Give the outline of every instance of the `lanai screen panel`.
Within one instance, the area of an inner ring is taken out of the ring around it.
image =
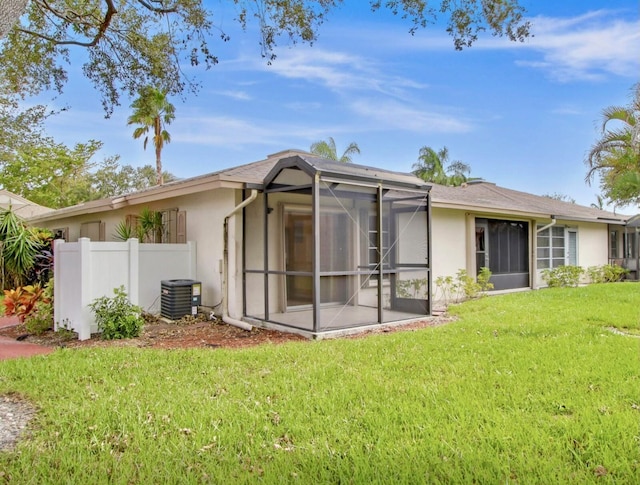
[[[264,247],[257,252],[265,260],[260,268],[257,257],[246,255],[248,263],[245,269],[245,296],[247,316],[314,333],[416,318],[429,314],[430,275],[429,270],[429,215],[428,188],[412,177],[349,164],[340,164],[311,157],[307,159],[297,157],[280,161],[266,179],[261,201],[250,217],[245,218],[245,244],[246,252],[260,240]],[[259,228],[264,231],[263,236],[253,238]],[[416,189],[404,189],[415,181]],[[263,211],[262,224],[256,211]]]
[[[380,185],[376,187],[351,183],[320,180],[321,192],[319,207],[320,291],[321,302],[319,331],[323,331],[411,319],[428,314],[430,289],[429,266],[428,202],[426,193],[385,189]]]

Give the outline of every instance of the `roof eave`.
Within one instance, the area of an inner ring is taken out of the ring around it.
[[[41,215],[33,216],[27,219],[31,224],[80,215],[89,214],[131,206],[145,204],[180,196],[193,194],[221,188],[240,189],[244,188],[244,183],[232,177],[221,177],[217,174],[204,178],[195,178],[173,184],[163,185],[139,192],[92,201],[60,209]]]
[[[567,221],[622,225],[626,225],[626,220],[622,219],[588,218],[564,215],[560,213],[554,214],[539,212],[524,211],[511,209],[505,209],[482,206],[445,202],[432,199],[432,208],[438,208],[460,210],[477,214],[486,215],[515,216],[530,219],[538,219],[548,220],[553,219]]]

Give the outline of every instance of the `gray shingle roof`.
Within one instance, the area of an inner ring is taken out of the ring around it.
[[[591,220],[595,222],[624,222],[629,216],[613,214],[614,213],[559,200],[505,188],[486,182],[475,182],[459,187],[450,187],[434,184],[431,191],[433,206],[447,206],[452,205],[471,206],[478,209],[484,209],[491,212],[497,212],[502,211],[544,215],[548,217],[552,215],[559,219],[578,220]]]
[[[550,218],[552,215],[559,219],[590,221],[604,223],[624,223],[630,217],[588,207],[500,187],[492,183],[477,181],[461,187],[450,187],[433,184],[431,190],[432,202],[435,207],[463,208],[490,214],[521,214],[525,216]],[[268,156],[265,160],[250,163],[187,179],[173,181],[161,187],[152,187],[138,193],[157,193],[157,197],[168,197],[173,188],[179,189],[196,181],[221,180],[237,183],[261,184],[278,161],[287,157],[298,156],[313,164],[320,159],[309,153],[299,150],[286,150]],[[80,205],[75,209],[70,208],[53,211],[52,215],[58,212],[71,210],[80,211],[89,204],[105,207],[118,197]],[[340,164],[343,171],[367,169],[379,174],[383,177],[385,173],[400,175],[397,173],[371,167],[354,166],[350,167]],[[193,190],[203,190],[200,186],[194,185]],[[409,173],[404,178],[414,177]],[[321,162],[327,164],[326,160]]]

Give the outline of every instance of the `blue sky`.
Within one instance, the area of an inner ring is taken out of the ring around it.
[[[256,31],[241,32],[236,28],[230,1],[210,1],[215,20],[232,36],[229,43],[211,40],[221,62],[210,70],[191,71],[203,85],[198,95],[170,99],[176,107],[176,120],[167,128],[173,139],[163,152],[164,168],[180,177],[194,176],[258,160],[289,147],[308,150],[312,142],[334,137],[339,152],[354,140],[362,150],[353,162],[404,172],[411,171],[421,147],[448,148],[451,160],[460,160],[472,166],[472,175],[499,185],[536,194],[566,194],[585,206],[595,202],[599,184],[585,185],[584,155],[598,138],[598,124],[603,107],[629,104],[631,86],[640,80],[640,20],[637,0],[600,1],[578,0],[521,0],[533,25],[534,37],[521,44],[485,35],[471,48],[458,53],[442,26],[430,26],[413,36],[407,33],[410,24],[387,13],[370,13],[367,2],[346,1],[350,6],[336,9],[319,31],[319,39],[313,46],[280,44],[275,62],[269,65],[261,58]],[[100,158],[120,154],[122,163],[134,165],[154,164],[154,150],[143,151],[142,141],[132,139],[133,127],[126,125],[130,101],[125,99],[110,119],[105,119],[98,97],[74,65],[66,92],[53,102],[59,106],[68,105],[71,109],[48,122],[48,133],[69,146],[92,138],[105,142]]]

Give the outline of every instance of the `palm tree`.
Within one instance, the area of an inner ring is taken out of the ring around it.
[[[175,107],[166,99],[166,92],[150,86],[145,86],[139,92],[139,97],[133,101],[130,107],[134,109],[133,113],[128,119],[128,125],[135,124],[140,125],[133,131],[133,136],[136,140],[153,129],[153,143],[155,148],[156,160],[157,185],[162,185],[164,180],[162,168],[161,153],[165,143],[169,143],[171,139],[169,133],[165,130],[165,125],[170,123],[175,117]],[[145,151],[149,139],[148,134],[144,139],[144,147]]]
[[[637,181],[640,176],[640,82],[633,87],[633,98],[630,106],[613,106],[603,109],[601,127],[602,138],[592,147],[585,160],[588,170],[585,180],[589,185],[597,172],[600,176],[602,188],[605,196],[609,199],[624,204],[638,200],[640,193]]]
[[[471,166],[461,161],[455,161],[450,163],[446,169],[448,176],[448,185],[455,186],[459,186],[468,180],[468,173],[469,175],[471,170]]]
[[[596,195],[596,202],[590,204],[590,207],[601,210],[604,210],[605,201],[604,197],[600,195]]]
[[[310,152],[321,157],[345,163],[352,163],[352,154],[360,154],[360,150],[356,142],[351,142],[344,151],[341,157],[338,158],[336,145],[333,138],[329,136],[328,141],[324,141],[324,140],[313,143],[310,148]]]

